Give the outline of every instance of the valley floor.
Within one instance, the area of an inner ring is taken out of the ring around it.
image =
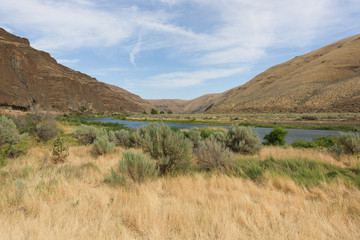
[[[176,123],[203,124],[208,125],[223,125],[240,124],[270,127],[278,125],[288,127],[302,128],[323,129],[346,130],[355,130],[360,131],[360,113],[305,113],[301,114],[297,113],[240,113],[238,114],[153,114],[138,114],[126,116],[126,120],[157,121],[162,121]],[[118,119],[124,118],[123,116]]]
[[[55,165],[51,163],[49,147],[33,147],[27,154],[15,159],[9,159],[7,166],[0,169],[0,239],[16,240],[25,239],[248,239],[360,239],[360,189],[348,183],[340,181],[309,187],[298,185],[287,177],[266,175],[258,181],[218,174],[196,173],[171,177],[163,177],[141,184],[130,184],[125,187],[114,187],[104,183],[104,177],[110,173],[111,167],[116,167],[124,149],[118,147],[110,154],[96,157],[91,153],[91,146],[74,146],[70,148],[70,154],[65,164]],[[317,159],[321,162],[336,166],[357,166],[359,163],[355,156],[339,160],[334,158],[330,154],[313,150],[270,147],[265,147],[257,158],[264,159],[270,156],[281,158],[296,156],[306,159]]]

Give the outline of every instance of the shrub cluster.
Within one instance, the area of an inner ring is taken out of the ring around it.
[[[30,146],[31,142],[27,135],[28,134],[20,134],[14,122],[10,119],[4,116],[0,116],[0,165],[2,166],[6,165],[5,158],[10,157],[15,157],[23,153],[25,153]]]
[[[255,131],[253,127],[248,126],[232,125],[229,130],[226,137],[226,144],[232,151],[244,154],[254,154],[259,153],[262,147],[261,141],[258,135]]]
[[[134,183],[141,183],[146,181],[149,179],[153,179],[157,177],[159,172],[155,161],[151,160],[149,156],[141,153],[134,153],[131,151],[125,151],[123,154],[122,160],[120,160],[117,171],[111,168],[111,175],[106,177],[104,181],[111,184],[116,185],[124,185],[127,181],[127,179],[131,179]]]
[[[198,160],[198,164],[201,169],[212,170],[217,170],[223,172],[229,170],[233,167],[235,163],[232,152],[222,144],[217,141],[215,137],[211,137],[204,140],[204,144],[198,148],[194,150]]]
[[[57,136],[59,132],[59,128],[58,128],[55,120],[55,116],[51,114],[47,111],[44,111],[37,106],[34,106],[26,116],[22,118],[15,119],[16,124],[18,128],[21,133],[28,133],[38,139],[45,142]]]
[[[339,132],[339,135],[335,144],[330,150],[340,155],[341,154],[360,154],[360,136],[358,133],[350,132]]]
[[[116,145],[114,143],[109,141],[108,137],[103,135],[104,136],[98,136],[94,141],[92,145],[93,151],[95,153],[99,155],[103,155],[109,153],[114,149],[112,148]]]
[[[176,171],[184,171],[188,169],[191,165],[192,151],[192,144],[190,140],[186,139],[182,133],[173,131],[165,124],[157,125],[159,124],[148,124],[150,125],[138,128],[134,135],[134,139],[135,143],[139,146],[146,152],[150,153],[151,157],[156,160],[157,165],[159,168],[161,174],[165,174],[170,173]]]
[[[286,135],[289,131],[283,129],[282,127],[277,126],[275,127],[274,127],[272,131],[264,136],[265,144],[266,145],[284,146],[286,143]]]

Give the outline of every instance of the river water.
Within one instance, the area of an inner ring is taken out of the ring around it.
[[[309,141],[316,137],[333,135],[334,136],[338,136],[338,131],[330,130],[322,130],[300,129],[285,129],[290,132],[286,135],[286,140],[288,144],[292,143],[297,139],[303,139]],[[142,126],[150,124],[150,122],[134,121],[119,120],[115,120],[111,117],[109,118],[93,119],[88,121],[98,121],[104,123],[110,122],[120,124],[126,127],[134,129],[138,128]],[[221,126],[207,125],[187,124],[169,123],[165,123],[170,127],[174,127],[182,129],[201,128],[213,127],[229,129],[231,126]],[[273,129],[271,128],[254,127],[254,129],[258,134],[261,139]]]

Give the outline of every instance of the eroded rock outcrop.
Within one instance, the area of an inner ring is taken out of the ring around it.
[[[149,103],[138,96],[118,87],[103,83],[85,74],[73,70],[57,63],[48,53],[32,48],[28,40],[11,34],[0,28],[0,105],[26,109],[35,104],[45,108],[51,108],[63,111],[75,111],[106,112],[123,112],[128,111],[135,112],[139,112],[152,108]]]

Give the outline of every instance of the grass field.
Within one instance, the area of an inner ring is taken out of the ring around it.
[[[235,162],[231,169],[223,173],[201,169],[195,166],[186,172],[163,175],[139,184],[128,179],[126,184],[117,185],[103,182],[111,173],[111,168],[116,169],[126,149],[118,146],[105,155],[98,155],[94,153],[92,145],[80,145],[71,133],[83,122],[83,117],[65,116],[57,125],[61,130],[60,135],[65,145],[69,147],[69,155],[64,163],[56,164],[52,163],[52,148],[55,138],[45,142],[32,140],[32,146],[27,153],[14,158],[5,159],[6,166],[0,167],[0,239],[18,240],[33,239],[281,239],[360,239],[360,154],[336,155],[327,151],[323,148],[305,149],[295,149],[290,146],[277,147],[273,146],[265,146],[256,155],[242,155],[234,153]],[[119,126],[95,124],[96,129],[102,128],[117,130]],[[130,148],[134,153],[143,152],[138,148]],[[208,129],[200,135],[207,135],[212,131]]]
[[[255,181],[239,177],[233,177],[222,174],[194,173],[170,177],[163,177],[141,184],[130,184],[125,187],[112,187],[103,182],[104,178],[118,162],[124,149],[118,147],[109,155],[94,157],[89,146],[72,146],[66,163],[58,165],[51,164],[49,148],[46,146],[34,147],[25,155],[9,161],[7,166],[0,170],[0,239],[228,239],[358,239],[360,235],[360,191],[357,186],[341,179],[328,183],[324,181],[316,185],[308,187],[296,183],[290,177],[265,173],[262,178]],[[354,167],[359,164],[355,156],[337,160],[327,153],[271,147],[265,147],[260,154],[254,157],[260,161],[271,156],[276,159],[291,158],[295,156],[306,161],[318,160],[322,163],[341,168]]]

